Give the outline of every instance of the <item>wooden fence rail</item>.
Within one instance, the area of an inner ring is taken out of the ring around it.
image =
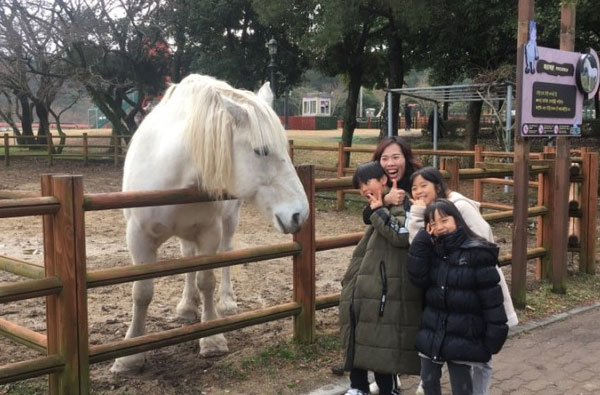
[[[221,253],[216,255],[167,260],[151,264],[86,271],[84,216],[85,211],[206,201],[211,198],[191,189],[129,193],[83,194],[83,179],[76,176],[42,176],[42,196],[36,197],[21,193],[0,193],[8,199],[0,200],[0,217],[44,215],[44,268],[7,257],[0,257],[0,269],[31,278],[18,283],[0,286],[0,303],[33,297],[47,296],[47,336],[42,335],[0,318],[0,333],[33,348],[47,351],[48,357],[0,366],[0,384],[50,373],[49,393],[54,394],[86,394],[90,393],[89,364],[103,361],[286,317],[294,317],[294,337],[303,343],[314,341],[316,310],[336,306],[339,302],[339,293],[317,296],[315,288],[315,252],[356,245],[363,233],[355,233],[315,239],[315,192],[325,190],[343,190],[351,187],[351,177],[314,180],[314,166],[300,166],[298,172],[309,200],[310,211],[306,224],[294,237],[292,242]],[[293,301],[216,320],[100,345],[90,345],[88,341],[87,289],[138,280],[277,258],[293,256]],[[528,209],[528,216],[544,218],[544,230],[551,221],[551,188],[554,168],[551,160],[532,167],[532,173],[540,174],[538,188],[544,191],[537,205]],[[595,226],[595,210],[590,210],[597,200],[597,184],[587,178],[597,177],[598,166],[597,153],[587,153],[583,160],[583,189],[590,194],[581,203],[582,222]],[[443,173],[456,185],[460,179],[478,180],[510,174],[509,167],[493,168],[459,169],[457,164],[447,160]],[[544,231],[538,246],[527,251],[527,259],[542,257],[546,262],[553,254],[552,232]],[[512,210],[483,214],[488,223],[513,219]],[[581,236],[581,249],[593,257],[595,246],[583,245],[594,238],[587,229]],[[500,265],[516,265],[511,254],[498,257]],[[592,273],[595,269],[593,261],[585,263],[585,271]],[[523,286],[525,281],[512,279]]]
[[[48,161],[48,165],[52,166],[55,159],[76,159],[83,160],[84,165],[88,164],[89,160],[93,159],[106,160],[112,160],[117,167],[124,158],[126,154],[127,145],[122,145],[120,141],[128,141],[132,136],[120,135],[91,136],[86,133],[79,135],[68,135],[58,137],[50,133],[49,137],[41,136],[12,136],[6,133],[3,136],[2,153],[4,157],[5,166],[10,166],[10,157],[46,157]],[[89,144],[89,140],[99,139],[108,140],[109,144]],[[57,151],[57,143],[54,141],[64,139],[65,143],[60,154]],[[41,141],[45,141],[45,144],[35,143],[21,143],[26,140]],[[68,140],[81,140],[81,144],[68,144]],[[91,152],[90,149],[95,150],[104,150],[104,152]],[[17,140],[21,142],[17,145]],[[23,151],[23,149],[28,149],[28,151]]]

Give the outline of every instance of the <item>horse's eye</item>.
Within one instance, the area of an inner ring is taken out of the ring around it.
[[[269,151],[267,147],[263,146],[262,147],[256,148],[254,149],[254,153],[259,156],[265,156],[269,155]]]

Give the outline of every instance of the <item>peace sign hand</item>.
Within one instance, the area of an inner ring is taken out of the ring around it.
[[[374,192],[376,193],[370,193],[366,196],[368,200],[371,209],[374,210],[378,208],[383,206],[383,201],[381,189]]]

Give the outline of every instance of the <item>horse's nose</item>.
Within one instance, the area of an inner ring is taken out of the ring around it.
[[[297,227],[300,225],[300,213],[297,212],[292,215],[292,224]]]

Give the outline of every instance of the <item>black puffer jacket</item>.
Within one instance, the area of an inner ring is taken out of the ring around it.
[[[416,348],[435,361],[461,361],[486,362],[503,347],[508,332],[507,319],[503,305],[503,295],[499,284],[500,278],[496,269],[498,249],[494,244],[486,241],[468,239],[461,227],[454,233],[432,238],[423,228],[416,235],[409,249],[408,264],[408,272],[414,284],[425,289],[425,307],[420,328],[415,341]]]

